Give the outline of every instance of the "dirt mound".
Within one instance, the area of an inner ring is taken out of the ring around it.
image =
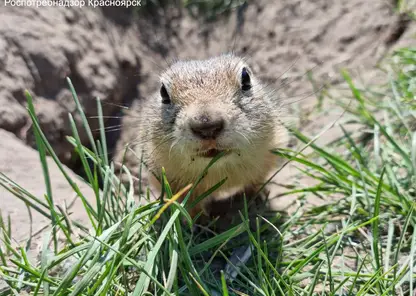
[[[95,98],[99,97],[104,103],[104,111],[106,115],[114,115],[119,111],[117,104],[128,105],[137,95],[137,74],[140,68],[140,41],[135,37],[137,30],[132,26],[120,26],[99,10],[87,9],[44,7],[10,7],[1,7],[0,16],[0,128],[13,132],[30,145],[34,144],[28,115],[25,109],[25,101],[24,90],[28,89],[35,97],[35,103],[40,122],[49,140],[62,160],[69,161],[71,149],[64,136],[72,134],[68,123],[68,112],[73,112],[76,108],[65,78],[70,76],[88,117],[96,114],[96,105]],[[81,123],[80,118],[75,117],[76,122]],[[91,120],[93,127],[97,120]],[[85,139],[85,133],[80,136]]]

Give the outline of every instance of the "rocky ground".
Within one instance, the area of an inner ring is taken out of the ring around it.
[[[323,106],[327,116],[315,115],[306,119],[305,115],[316,102],[312,86],[306,74],[309,70],[319,87],[329,83],[336,85],[341,82],[339,68],[351,68],[354,78],[372,78],[374,68],[383,56],[397,46],[414,42],[416,27],[394,11],[395,1],[369,0],[336,1],[332,0],[300,1],[281,1],[263,0],[243,6],[226,17],[211,23],[204,23],[188,16],[186,11],[173,8],[140,14],[114,8],[60,8],[0,7],[0,171],[41,198],[45,191],[38,156],[35,150],[29,118],[25,109],[24,89],[28,89],[34,96],[40,122],[49,140],[68,169],[76,172],[79,165],[72,157],[72,150],[64,137],[70,133],[67,114],[76,110],[64,77],[70,77],[89,117],[96,115],[95,96],[103,100],[105,115],[118,117],[107,121],[107,126],[120,126],[108,132],[113,157],[119,160],[125,144],[133,142],[136,137],[134,110],[140,107],[140,99],[147,96],[158,87],[157,75],[171,60],[186,58],[203,58],[230,51],[247,57],[256,74],[275,87],[293,109],[292,118],[301,123],[304,130],[312,135],[340,113],[336,110],[328,115],[329,106]],[[25,238],[29,232],[30,220],[25,205],[4,190],[0,190],[1,208],[3,215],[11,215],[13,232],[16,239]],[[54,181],[53,190],[57,203],[70,202],[74,197],[58,171],[54,169],[51,174]],[[46,223],[42,217],[33,215],[37,231]],[[137,162],[131,154],[127,159],[133,169]],[[81,212],[76,203],[72,209],[75,216]],[[118,105],[129,106],[133,112],[125,112]],[[288,177],[291,173],[289,167],[283,174]],[[330,131],[329,138],[335,136],[337,131]],[[96,120],[91,118],[92,127],[96,126]],[[78,125],[82,119],[75,117]],[[81,214],[78,219],[86,219]]]

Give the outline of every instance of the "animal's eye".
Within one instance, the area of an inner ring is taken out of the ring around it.
[[[248,72],[247,68],[244,67],[242,70],[241,79],[242,89],[243,91],[247,91],[251,89],[252,85],[251,86],[251,81],[250,76]]]
[[[171,100],[167,90],[165,86],[162,84],[160,91],[160,94],[162,98],[162,103],[165,104],[170,104],[171,102]]]

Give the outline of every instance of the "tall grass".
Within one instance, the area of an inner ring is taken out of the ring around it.
[[[313,150],[312,154],[281,149],[274,152],[298,165],[300,175],[317,181],[314,186],[307,187],[291,184],[283,195],[298,194],[298,205],[293,214],[287,217],[277,213],[266,219],[262,216],[249,217],[247,203],[240,215],[238,224],[221,233],[210,230],[197,232],[193,231],[194,222],[186,211],[187,198],[196,184],[190,184],[178,192],[172,192],[167,177],[163,175],[164,200],[151,201],[148,190],[136,197],[138,193],[134,180],[137,176],[126,167],[121,167],[129,182],[121,182],[114,164],[107,158],[105,129],[99,98],[97,104],[101,133],[98,139],[93,139],[89,124],[69,78],[68,83],[89,140],[86,145],[81,144],[78,129],[69,113],[72,135],[67,139],[74,147],[82,163],[86,182],[93,190],[94,196],[86,196],[65,170],[39,125],[31,95],[27,93],[28,111],[33,123],[36,142],[44,174],[46,193],[44,197],[36,197],[0,172],[0,185],[30,207],[50,220],[50,227],[43,233],[43,247],[37,261],[28,258],[29,244],[21,246],[13,242],[9,219],[0,219],[2,246],[0,250],[0,274],[6,284],[0,295],[19,295],[24,292],[36,295],[412,295],[415,288],[415,252],[416,248],[415,215],[416,154],[415,111],[403,102],[403,98],[414,99],[414,76],[404,74],[406,63],[394,65],[398,71],[389,73],[389,83],[380,91],[358,88],[347,73],[342,73],[349,86],[354,104],[348,104],[336,98],[353,119],[345,123],[344,135],[328,147],[320,147],[300,132],[292,131],[298,139]],[[55,206],[46,157],[51,157],[83,204],[85,213],[91,223],[87,226],[73,220],[70,215]],[[322,206],[304,207],[310,195],[317,196],[325,201]],[[416,56],[414,49],[406,49],[398,53],[405,61]],[[249,260],[243,264],[235,260],[238,250],[246,250],[241,256]],[[353,132],[347,132],[346,124],[359,124],[361,128]],[[212,161],[207,170],[217,161],[221,155]],[[185,197],[184,202],[178,203],[179,197]]]

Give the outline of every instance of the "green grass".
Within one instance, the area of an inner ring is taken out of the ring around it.
[[[4,217],[0,219],[2,246],[0,250],[0,274],[6,284],[0,295],[18,295],[24,291],[37,295],[302,295],[412,295],[415,288],[416,215],[415,210],[416,182],[416,127],[414,72],[408,71],[416,57],[415,49],[404,49],[397,52],[393,65],[386,75],[389,83],[373,88],[358,88],[347,72],[342,73],[350,89],[350,97],[334,98],[347,111],[349,121],[343,123],[344,135],[326,147],[321,147],[298,131],[292,131],[303,145],[299,151],[282,149],[274,151],[299,167],[299,178],[308,177],[316,181],[313,186],[305,187],[294,181],[283,195],[298,194],[298,202],[293,214],[287,216],[276,213],[269,217],[249,217],[247,203],[239,218],[239,223],[222,233],[192,232],[193,222],[185,209],[187,198],[180,204],[176,199],[181,195],[189,196],[193,187],[189,186],[181,192],[171,192],[169,182],[164,175],[163,184],[167,197],[163,200],[150,201],[150,193],[146,191],[140,195],[141,203],[134,197],[138,192],[133,179],[141,175],[122,166],[123,173],[129,178],[125,184],[119,180],[120,173],[107,157],[105,131],[99,98],[97,102],[101,132],[99,139],[94,139],[73,86],[68,80],[83,126],[89,138],[88,149],[80,141],[76,125],[69,114],[73,135],[67,139],[74,147],[83,165],[86,184],[90,184],[94,196],[85,196],[76,183],[66,172],[38,124],[31,96],[27,93],[28,111],[33,123],[36,142],[44,174],[46,192],[43,197],[35,196],[0,172],[0,185],[28,205],[31,209],[50,219],[50,227],[44,232],[42,249],[38,261],[28,259],[29,242],[23,246],[17,245],[10,230],[11,220]],[[90,223],[88,227],[76,221],[55,205],[46,156],[52,157],[73,190],[81,200]],[[252,255],[249,261],[238,269],[236,279],[231,279],[227,270],[222,270],[234,251],[241,246],[249,247]],[[306,207],[312,195],[324,200],[321,206]],[[347,132],[349,123],[360,126],[353,132]],[[312,148],[312,153],[305,155],[305,147]],[[219,260],[223,267],[214,267]],[[104,184],[100,190],[100,178]]]

